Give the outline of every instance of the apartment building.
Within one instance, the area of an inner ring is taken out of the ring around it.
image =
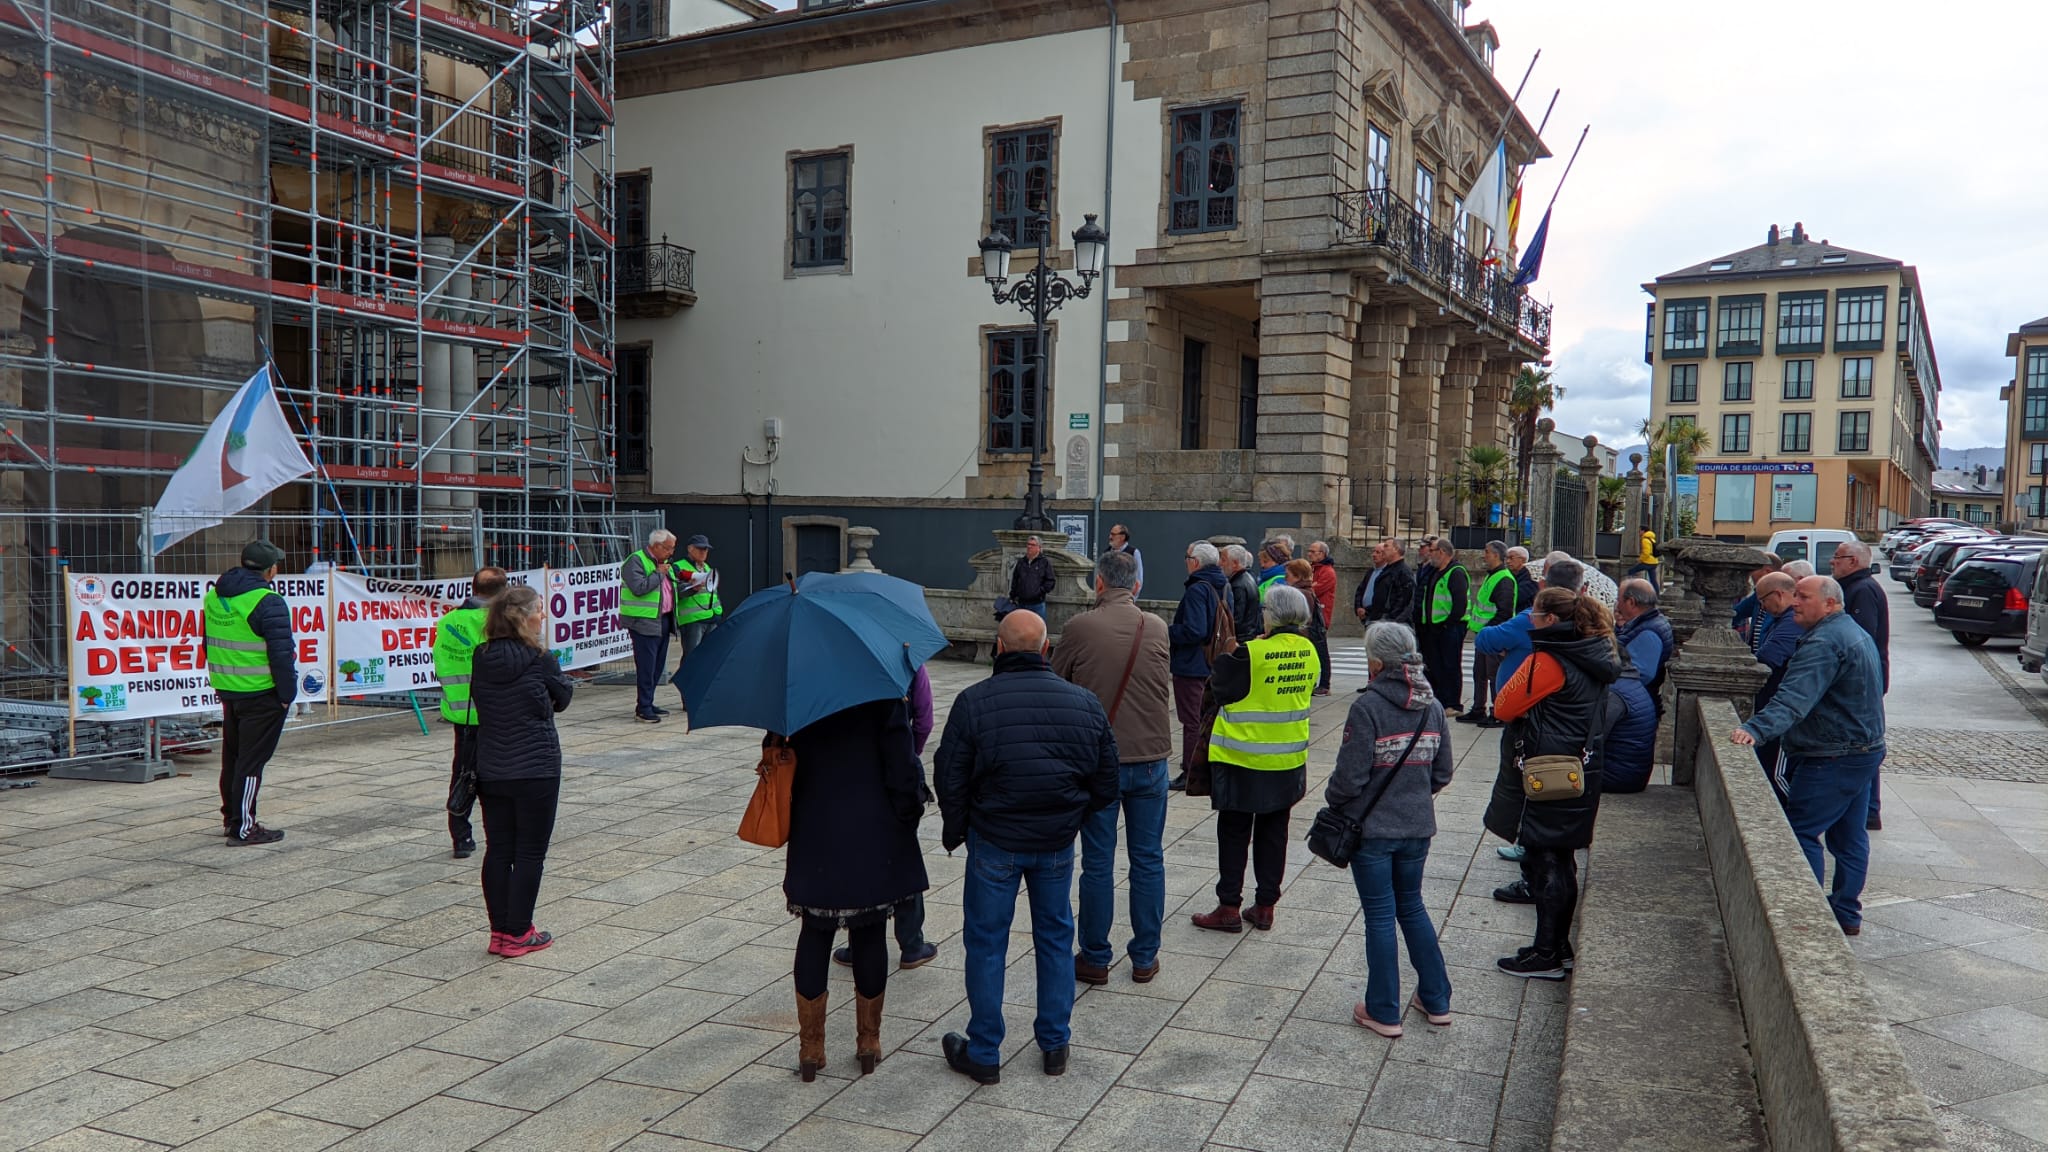
[[[1795,224],[1788,232],[1772,225],[1764,243],[1658,277],[1649,284],[1644,357],[1652,369],[1652,420],[1693,423],[1708,433],[1699,457],[1699,533],[1753,541],[1790,526],[1844,527],[1871,534],[1930,509],[1931,479],[1939,454],[1939,376],[1916,268],[1897,260],[1832,245]]]
[[[720,542],[727,579],[760,584],[832,559],[848,522],[880,528],[879,566],[930,583],[955,587],[971,574],[964,558],[1020,512],[1035,444],[1042,444],[1048,513],[1097,536],[1119,520],[1160,564],[1192,537],[1290,527],[1300,536],[1363,541],[1381,529],[1428,531],[1459,513],[1441,480],[1471,444],[1508,445],[1507,393],[1516,369],[1546,353],[1551,314],[1514,284],[1498,238],[1469,223],[1463,204],[1500,126],[1514,168],[1548,155],[1491,69],[1498,38],[1454,0],[1274,3],[1257,0],[900,0],[873,4],[813,4],[728,27],[628,44],[620,50],[619,187],[645,214],[622,213],[622,228],[691,245],[695,278],[690,306],[621,320],[620,471],[632,499]],[[1063,298],[1040,348],[1028,313],[993,298],[979,239],[999,230],[1016,242],[1007,284],[1014,290],[1036,267],[1035,205],[1045,206],[1050,267],[1078,286],[1076,233],[1090,218],[1108,232],[1106,267],[1086,298]]]
[[[2005,467],[2005,490],[2010,497],[2009,517],[2021,526],[2037,530],[2048,530],[2048,316],[2022,326],[2007,337],[2006,355],[2014,360],[2014,378],[2001,388],[2000,397],[2006,404]]]

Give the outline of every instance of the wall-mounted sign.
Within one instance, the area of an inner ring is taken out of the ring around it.
[[[1090,426],[1090,415],[1086,413],[1069,413],[1069,430],[1087,430]]]
[[[1810,474],[1815,470],[1812,462],[1787,462],[1741,461],[1737,462],[1701,462],[1695,465],[1695,472],[1703,474],[1773,474],[1777,473]]]

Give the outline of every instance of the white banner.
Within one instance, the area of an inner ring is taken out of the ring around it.
[[[73,573],[69,577],[69,660],[71,671],[71,715],[78,720],[119,721],[203,711],[219,707],[205,672],[203,596],[215,584],[214,578],[142,575],[105,576]],[[318,702],[328,699],[328,579],[326,575],[281,577],[272,585],[285,597],[292,619],[299,700]]]
[[[396,581],[349,572],[336,572],[333,634],[335,681],[333,690],[339,698],[421,690],[438,686],[432,656],[435,623],[471,595],[470,577],[428,581]],[[509,582],[538,588],[544,580],[544,569],[508,572]]]
[[[563,669],[579,668],[630,657],[632,650],[631,638],[619,618],[621,590],[620,565],[612,564],[576,568],[545,570],[549,644]]]

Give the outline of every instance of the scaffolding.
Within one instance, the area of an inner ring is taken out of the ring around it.
[[[112,572],[145,566],[142,550],[102,556],[105,515],[149,505],[231,394],[267,359],[275,365],[281,401],[321,471],[271,496],[272,531],[294,571],[321,561],[401,578],[466,572],[479,554],[513,568],[619,560],[614,500],[612,30],[603,0],[0,0],[0,514],[0,690],[17,674],[45,676],[64,659],[47,592],[59,564]],[[165,570],[204,571],[246,522],[203,534],[155,559]]]

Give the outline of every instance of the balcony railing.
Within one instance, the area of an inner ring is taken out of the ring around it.
[[[1549,347],[1552,309],[1530,300],[1525,289],[1514,286],[1513,268],[1505,263],[1489,265],[1446,231],[1425,220],[1410,204],[1385,189],[1339,192],[1332,198],[1338,244],[1359,244],[1385,249],[1398,258],[1410,275],[1421,276],[1441,286],[1449,296],[1470,305],[1539,348]]]
[[[618,296],[649,294],[683,293],[694,296],[694,251],[668,242],[665,236],[662,241],[618,246],[615,251],[616,284]]]

